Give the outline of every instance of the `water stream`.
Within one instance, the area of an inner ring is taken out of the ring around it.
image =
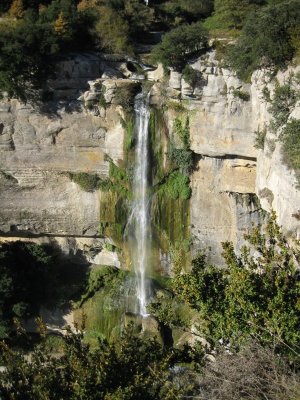
[[[151,239],[151,233],[149,213],[149,183],[148,179],[149,169],[149,140],[148,133],[150,113],[149,108],[149,96],[142,93],[136,96],[134,108],[135,112],[135,121],[136,137],[133,188],[133,202],[132,211],[128,222],[130,233],[130,244],[134,269],[136,276],[136,288],[137,304],[135,312],[143,316],[147,316],[146,304],[150,294],[151,289],[146,274],[149,267],[149,247]]]

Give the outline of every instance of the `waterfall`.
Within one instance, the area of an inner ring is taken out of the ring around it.
[[[132,260],[136,277],[136,289],[138,302],[136,312],[142,316],[147,316],[146,303],[150,293],[150,286],[146,277],[149,261],[149,245],[151,234],[149,212],[148,182],[149,162],[149,147],[148,132],[150,112],[149,109],[149,96],[142,93],[136,96],[134,105],[135,115],[136,142],[135,151],[135,160],[133,184],[133,202],[132,211],[128,223],[131,237],[130,244],[132,251]]]

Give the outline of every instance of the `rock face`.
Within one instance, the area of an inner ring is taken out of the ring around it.
[[[16,100],[5,99],[0,102],[0,189],[1,193],[0,234],[14,237],[35,235],[67,238],[67,242],[59,245],[72,249],[70,238],[99,240],[100,192],[85,192],[75,183],[70,180],[68,173],[83,172],[95,173],[104,178],[109,174],[106,154],[117,164],[124,159],[123,146],[125,132],[123,126],[124,113],[116,98],[119,89],[139,84],[133,65],[123,59],[86,54],[73,56],[61,62],[56,81],[49,82],[48,89],[52,97],[41,109],[20,103]],[[260,221],[260,207],[258,197],[263,208],[268,211],[272,208],[277,212],[279,221],[288,232],[300,236],[299,220],[294,216],[300,210],[300,193],[296,186],[295,174],[282,165],[280,145],[269,132],[266,138],[267,145],[263,151],[254,147],[255,131],[269,124],[271,117],[262,92],[265,86],[272,92],[274,86],[263,71],[258,71],[253,74],[251,85],[241,82],[232,71],[219,67],[213,51],[191,64],[200,77],[193,88],[180,74],[171,70],[169,83],[166,88],[161,65],[156,71],[148,71],[149,79],[153,84],[151,92],[151,104],[176,103],[180,98],[189,116],[191,148],[195,154],[195,168],[191,177],[192,195],[190,203],[190,222],[196,250],[200,248],[210,248],[210,259],[217,263],[222,263],[220,242],[231,239],[239,249],[243,239],[243,234],[252,224]],[[118,266],[115,258],[98,246],[98,250],[90,261]],[[170,108],[165,114],[170,133],[177,114]],[[300,118],[299,104],[292,112],[291,117]],[[279,82],[284,82],[290,71],[278,75]]]
[[[271,132],[267,133],[264,151],[255,149],[255,132],[268,126],[272,118],[268,110],[270,106],[263,95],[266,87],[273,94],[275,83],[266,71],[257,71],[253,74],[251,84],[246,84],[238,79],[233,71],[219,67],[213,51],[198,59],[190,66],[199,73],[199,80],[192,89],[177,72],[171,71],[167,94],[176,101],[181,99],[189,114],[191,148],[197,156],[196,167],[191,177],[192,192],[191,203],[191,228],[196,248],[211,248],[210,257],[213,262],[222,263],[220,242],[227,240],[233,241],[238,249],[243,242],[243,233],[250,228],[252,223],[261,223],[260,205],[266,211],[275,210],[280,224],[286,232],[293,236],[300,237],[300,226],[299,222],[300,210],[300,194],[294,173],[283,164],[280,141]],[[291,72],[295,75],[300,69],[297,68],[278,73],[277,78],[280,84],[288,82]],[[289,118],[300,118],[300,106],[298,101]],[[169,129],[171,132],[175,116],[174,112],[168,111]]]

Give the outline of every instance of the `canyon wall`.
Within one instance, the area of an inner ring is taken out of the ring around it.
[[[84,172],[97,174],[103,178],[107,177],[109,166],[107,156],[117,164],[121,164],[124,159],[124,112],[114,97],[118,87],[138,84],[138,75],[132,71],[132,64],[123,59],[109,59],[93,55],[80,55],[61,62],[57,80],[49,83],[51,100],[39,107],[21,104],[16,100],[5,98],[0,102],[0,189],[1,195],[0,230],[3,240],[7,237],[53,237],[74,238],[79,241],[90,238],[91,244],[84,243],[85,248],[93,249],[98,247],[98,253],[103,252],[105,240],[99,233],[102,191],[83,191],[70,177],[70,173]],[[269,123],[271,118],[263,93],[265,85],[272,91],[274,85],[263,71],[253,73],[251,85],[241,82],[231,70],[220,67],[212,51],[196,61],[190,66],[201,73],[201,79],[193,89],[178,73],[171,71],[168,84],[163,77],[162,68],[148,72],[148,78],[152,83],[151,104],[165,108],[165,122],[171,135],[175,118],[181,115],[189,115],[191,149],[194,153],[194,169],[191,175],[190,226],[194,244],[194,251],[201,248],[207,250],[212,261],[221,262],[221,241],[230,240],[239,248],[243,241],[243,235],[252,224],[261,222],[263,213],[261,207],[268,212],[272,208],[277,212],[279,223],[292,235],[299,235],[300,230],[299,221],[293,215],[298,213],[300,206],[300,193],[297,188],[295,174],[282,164],[280,143],[268,132],[266,140],[273,143],[272,152],[268,146],[258,151],[254,146],[256,129],[261,129]],[[103,257],[96,260],[105,263],[105,257],[111,257],[106,263],[119,264],[113,255]],[[290,117],[299,118],[299,106],[297,104]],[[175,107],[180,99],[184,109],[179,112]],[[289,76],[286,71],[278,77],[283,81]],[[104,97],[105,107],[99,103]],[[83,245],[78,244],[76,248],[80,250]]]

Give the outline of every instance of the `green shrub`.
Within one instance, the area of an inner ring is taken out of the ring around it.
[[[106,109],[107,105],[103,92],[102,91],[99,98],[99,102],[98,103],[100,107]]]
[[[284,129],[282,136],[282,141],[283,145],[282,147],[283,157],[283,161],[291,168],[295,171],[300,185],[300,120],[293,119],[289,121]]]
[[[183,173],[188,175],[191,171],[193,167],[193,153],[191,150],[181,149],[176,149],[174,143],[171,142],[169,146],[168,154],[167,154],[169,159],[175,164],[175,166],[179,168]]]
[[[253,228],[251,232],[245,236],[249,245],[242,248],[240,255],[236,254],[232,243],[223,243],[223,254],[226,264],[226,268],[222,269],[208,265],[204,255],[200,254],[193,263],[192,271],[184,274],[180,271],[175,275],[173,287],[179,299],[185,301],[198,311],[203,319],[202,329],[206,332],[207,337],[214,341],[222,338],[223,342],[229,342],[235,346],[248,341],[251,337],[257,338],[262,344],[274,346],[277,350],[294,354],[300,343],[300,305],[299,301],[300,285],[300,272],[296,265],[299,258],[299,244],[294,249],[289,245],[276,222],[276,216],[273,212],[262,233],[260,227]],[[258,255],[254,258],[251,251],[255,250]]]
[[[134,119],[132,115],[130,115],[123,119],[121,120],[122,126],[125,129],[126,133],[124,142],[124,146],[125,152],[127,152],[133,149],[135,144],[135,123]]]
[[[234,89],[233,92],[233,96],[240,99],[244,101],[249,101],[250,99],[250,95],[249,93],[239,89]]]
[[[99,188],[99,185],[101,181],[101,179],[95,174],[81,172],[79,173],[71,173],[69,174],[72,181],[79,185],[84,191],[91,192]]]
[[[189,199],[191,196],[191,189],[189,185],[190,180],[187,176],[178,171],[173,171],[167,178],[165,182],[159,187],[159,191],[163,193],[167,196],[174,200],[179,198],[185,200]]]
[[[265,140],[267,132],[267,130],[265,126],[263,130],[257,129],[259,130],[255,131],[255,141],[254,146],[256,149],[260,149],[263,150],[265,145]]]
[[[163,36],[161,43],[155,46],[152,52],[152,57],[154,61],[162,63],[165,67],[171,67],[181,71],[185,64],[187,63],[188,59],[199,54],[204,50],[208,48],[208,38],[207,33],[200,22],[199,22],[188,25],[183,25],[170,31]]]
[[[178,135],[182,142],[185,149],[188,149],[190,146],[190,134],[189,121],[189,117],[187,116],[184,125],[182,122],[180,118],[176,117],[174,121],[173,128],[173,132]]]
[[[132,110],[134,105],[134,100],[136,95],[139,91],[139,86],[134,84],[130,84],[126,85],[117,87],[114,99],[115,103],[122,106],[125,112],[130,113],[131,113]]]
[[[268,110],[272,115],[273,119],[272,122],[271,127],[276,133],[276,130],[284,125],[287,121],[290,113],[292,109],[296,103],[297,99],[299,96],[296,91],[292,88],[291,83],[291,79],[288,83],[281,85],[277,82],[276,83],[274,94],[271,100],[271,104]]]

